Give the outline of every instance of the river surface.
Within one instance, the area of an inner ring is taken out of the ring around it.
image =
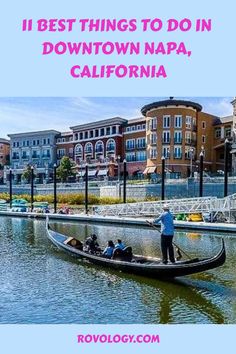
[[[226,263],[222,267],[192,276],[187,276],[172,282],[168,282],[150,279],[144,277],[134,276],[92,266],[63,253],[50,243],[46,236],[45,221],[19,218],[0,217],[0,323],[39,324],[43,323],[52,324],[60,323],[111,324],[118,324],[199,323],[204,324],[215,323],[236,323],[236,235],[224,235],[226,245],[227,257]],[[73,222],[52,222],[52,227],[63,233],[83,240],[91,233],[96,233],[100,244],[105,245],[107,240],[120,238],[128,245],[132,245],[134,253],[147,255],[160,256],[160,240],[156,231],[151,229],[81,223]],[[207,256],[217,253],[221,246],[221,239],[219,234],[207,233],[180,232],[176,231],[175,242],[192,256]]]

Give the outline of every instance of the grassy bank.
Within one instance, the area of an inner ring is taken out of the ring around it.
[[[76,205],[83,205],[85,201],[85,199],[84,194],[71,193],[69,194],[58,194],[57,197],[57,201],[59,204]],[[110,197],[99,197],[95,195],[91,194],[89,194],[88,198],[88,202],[90,205],[107,204],[118,204],[123,202],[120,198]],[[53,195],[35,195],[34,197],[34,201],[37,202],[47,202],[51,204],[54,200]],[[28,194],[23,194],[19,195],[13,195],[13,199],[24,199],[29,202],[31,201],[31,196]],[[9,193],[0,193],[0,199],[3,199],[9,202]],[[128,203],[136,202],[137,200],[129,198],[127,200]]]

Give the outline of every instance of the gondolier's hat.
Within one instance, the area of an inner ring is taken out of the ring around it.
[[[162,210],[169,210],[170,209],[168,205],[169,204],[164,204],[162,208],[164,209]]]

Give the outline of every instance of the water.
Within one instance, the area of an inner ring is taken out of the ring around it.
[[[96,267],[75,259],[55,248],[46,237],[45,226],[45,221],[28,219],[0,217],[0,323],[70,323],[103,324],[110,323],[122,324],[141,323],[146,324],[169,323],[236,323],[236,274],[235,270],[236,236],[225,235],[225,239],[227,254],[227,260],[224,266],[207,272],[182,278],[171,282],[167,282],[129,275]],[[134,252],[139,254],[160,256],[160,241],[156,232],[150,229],[121,227],[70,222],[51,223],[55,229],[70,236],[76,235],[81,241],[92,232],[97,234],[99,243],[104,246],[107,240],[119,237],[127,244],[132,245]],[[208,256],[216,253],[221,248],[221,240],[218,234],[176,232],[175,240],[177,244],[191,255]]]

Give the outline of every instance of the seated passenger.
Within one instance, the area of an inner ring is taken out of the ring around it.
[[[117,239],[117,244],[115,245],[115,249],[119,249],[123,250],[125,247],[126,246],[122,243],[121,239]]]
[[[113,252],[115,248],[115,246],[112,240],[109,240],[107,244],[107,246],[104,250],[102,254],[107,258],[111,258],[113,254]]]
[[[99,245],[97,241],[95,240],[97,240],[97,236],[94,234],[91,235],[86,239],[84,244],[85,244],[84,250],[89,252],[91,253],[95,253],[100,251]]]

